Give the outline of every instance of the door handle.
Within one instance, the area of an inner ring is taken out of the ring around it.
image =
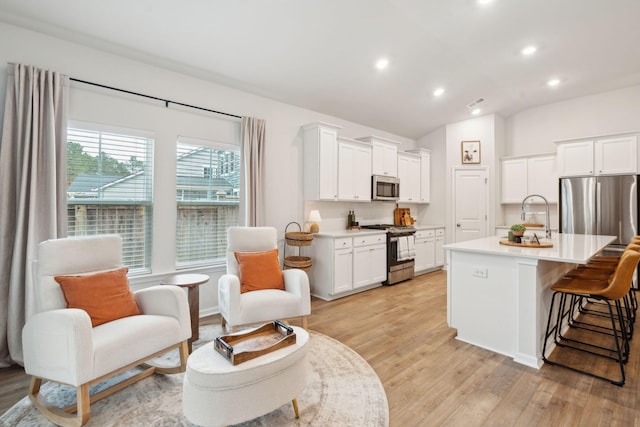
[[[461,227],[461,224],[459,223],[456,224],[457,227]]]

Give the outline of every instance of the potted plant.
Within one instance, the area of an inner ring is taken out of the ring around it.
[[[514,224],[509,228],[512,233],[514,237],[522,237],[526,229],[526,227],[522,224]]]

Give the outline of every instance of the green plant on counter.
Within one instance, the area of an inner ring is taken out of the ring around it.
[[[513,224],[510,228],[510,229],[514,234],[517,233],[524,233],[526,229],[526,227],[522,224]]]

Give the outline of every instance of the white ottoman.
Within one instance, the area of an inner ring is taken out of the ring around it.
[[[214,343],[205,344],[189,356],[183,385],[183,411],[186,418],[192,423],[203,426],[217,426],[240,423],[268,413],[292,400],[297,414],[297,403],[295,399],[304,389],[307,383],[308,370],[306,354],[309,335],[303,328],[293,327],[296,334],[296,343],[289,346],[234,366],[214,349]]]

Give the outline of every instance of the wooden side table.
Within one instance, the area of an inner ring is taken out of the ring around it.
[[[188,297],[192,335],[188,342],[189,353],[192,353],[192,343],[199,339],[199,286],[209,281],[209,276],[204,274],[179,274],[163,279],[161,282],[162,285],[173,285],[181,287],[188,288]]]

